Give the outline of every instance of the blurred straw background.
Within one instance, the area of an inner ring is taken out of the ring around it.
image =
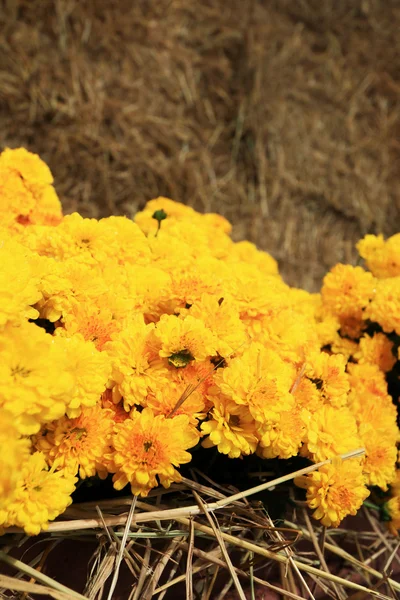
[[[399,168],[400,146],[400,5],[398,0],[229,0],[168,0],[127,2],[123,0],[2,0],[0,14],[0,146],[25,146],[37,153],[51,166],[66,213],[77,210],[86,216],[133,215],[149,199],[163,194],[206,211],[221,212],[234,223],[234,238],[252,240],[278,258],[282,272],[288,283],[316,290],[325,271],[338,261],[355,262],[354,243],[367,232],[382,232],[389,236],[400,229]]]

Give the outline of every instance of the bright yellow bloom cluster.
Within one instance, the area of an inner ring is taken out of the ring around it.
[[[162,197],[149,202],[133,221],[123,217],[84,219],[78,213],[62,217],[49,170],[40,159],[24,150],[6,150],[0,157],[0,202],[7,207],[0,220],[0,419],[12,426],[0,430],[0,441],[11,450],[0,462],[0,526],[20,525],[30,534],[37,533],[69,505],[76,479],[111,474],[116,490],[129,484],[133,493],[146,496],[153,487],[180,481],[179,466],[191,461],[190,448],[214,448],[233,459],[256,453],[261,458],[287,459],[299,455],[315,462],[331,458],[336,461],[301,481],[317,519],[335,527],[346,514],[355,514],[372,485],[386,489],[395,476],[397,429],[395,409],[384,376],[394,371],[398,344],[391,334],[397,317],[396,276],[381,291],[374,275],[358,267],[338,265],[327,276],[320,296],[288,287],[279,276],[275,260],[248,242],[234,243],[229,236],[231,224],[218,215],[201,215],[191,208]],[[342,463],[334,457],[362,446],[367,450],[365,459]]]

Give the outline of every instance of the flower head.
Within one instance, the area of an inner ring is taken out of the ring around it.
[[[203,361],[216,354],[216,339],[212,332],[206,327],[202,320],[198,319],[189,315],[182,319],[172,315],[162,315],[154,331],[154,335],[156,339],[155,343],[159,348],[158,352],[160,357],[168,359],[168,363],[177,368],[185,367],[189,363],[194,360]]]
[[[356,420],[349,408],[345,407],[334,407],[326,404],[323,405],[312,414],[308,423],[306,438],[306,444],[302,450],[302,454],[306,454],[315,462],[321,461],[349,451],[357,449],[361,447],[361,441],[358,433]]]
[[[400,234],[396,234],[385,241],[382,235],[377,236],[373,235],[367,235],[357,243],[357,248],[360,254],[365,260],[368,267],[375,277],[380,278],[386,278],[400,276]]]
[[[213,407],[211,411],[209,420],[202,423],[201,428],[203,434],[209,436],[202,443],[203,447],[209,448],[213,446],[217,446],[219,453],[226,454],[231,458],[237,458],[243,455],[247,455],[255,452],[259,438],[257,434],[255,421],[251,415],[247,407],[239,405],[225,398],[215,398],[213,402]]]
[[[6,148],[0,155],[0,190],[1,206],[0,223],[13,230],[17,231],[19,227],[33,223],[52,224],[59,223],[62,217],[61,205],[52,184],[53,180],[50,170],[44,162],[35,154],[28,152],[25,148],[13,149]]]
[[[400,276],[379,280],[376,285],[376,292],[371,302],[365,311],[364,318],[378,323],[382,328],[385,333],[395,332],[400,335]]]
[[[189,423],[187,415],[181,415],[168,419],[161,415],[154,415],[151,409],[145,408],[142,412],[132,411],[130,418],[115,426],[115,432],[113,438],[113,451],[110,455],[110,470],[115,473],[113,477],[114,487],[119,490],[129,483],[133,494],[147,495],[150,489],[158,485],[157,478],[164,487],[169,487],[172,482],[180,481],[181,477],[175,467],[187,463],[191,460],[191,456],[187,449],[193,447],[199,439],[199,434]]]
[[[342,333],[351,337],[358,337],[363,327],[363,320],[364,312],[374,294],[376,281],[372,274],[359,267],[353,267],[349,265],[338,264],[325,276],[323,286],[321,292],[324,305],[330,312],[339,317],[341,323]]]
[[[365,485],[360,462],[355,459],[344,461],[337,459],[330,464],[325,465],[305,476],[295,479],[295,484],[307,490],[307,503],[313,511],[313,517],[321,521],[322,525],[329,527],[338,527],[341,521],[348,515],[355,515],[370,492]]]
[[[124,401],[124,406],[126,410],[135,404],[145,405],[147,394],[153,386],[166,379],[166,369],[161,365],[156,354],[151,345],[151,335],[155,324],[145,324],[142,315],[138,314],[124,324],[122,330],[112,336],[112,340],[104,345],[104,351],[110,356],[112,369],[110,386],[114,389],[114,399],[117,403],[122,397]]]
[[[104,463],[104,457],[110,450],[111,437],[114,425],[114,415],[113,410],[96,405],[92,407],[83,409],[79,417],[73,418],[64,417],[45,426],[41,434],[36,437],[36,447],[43,452],[49,465],[64,469],[74,475],[78,474],[81,479],[99,474],[100,478],[107,477],[107,469]]]
[[[19,475],[23,465],[29,456],[31,443],[29,439],[21,437],[13,421],[12,415],[3,409],[0,409],[0,447],[2,451],[0,455],[0,512],[11,499],[17,486]]]
[[[39,281],[31,260],[30,252],[10,236],[0,232],[0,329],[4,327],[7,323],[17,324],[23,320],[29,318],[34,319],[39,316],[38,311],[33,307],[42,297],[39,287]]]
[[[65,510],[72,502],[71,494],[74,490],[77,479],[74,475],[62,470],[56,471],[47,466],[44,455],[39,452],[35,452],[24,463],[20,472],[14,496],[3,511],[0,511],[0,525],[7,527],[13,525],[23,528],[28,535],[38,535],[41,530],[46,530],[48,526],[48,521],[53,520]]]
[[[216,371],[214,378],[216,385],[215,394],[221,393],[239,405],[247,406],[252,416],[257,422],[265,424],[277,421],[281,412],[291,409],[295,403],[294,398],[290,392],[291,387],[296,375],[294,367],[283,361],[277,353],[264,347],[260,344],[253,343],[246,348],[241,356],[232,359],[227,367]]]
[[[41,328],[32,323],[25,323],[17,327],[7,327],[0,338],[0,351],[2,358],[0,365],[0,405],[13,415],[15,424],[21,434],[32,434],[38,431],[42,423],[61,417],[65,412],[66,407],[74,393],[74,378],[69,370],[69,363],[58,340],[48,334]]]

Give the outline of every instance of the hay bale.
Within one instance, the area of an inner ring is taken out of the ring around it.
[[[41,155],[54,172],[57,188],[67,212],[77,210],[87,216],[132,215],[149,199],[163,194],[207,211],[221,212],[235,223],[235,239],[249,238],[278,258],[285,279],[292,284],[316,290],[325,271],[337,261],[355,262],[354,242],[368,231],[382,231],[388,236],[398,229],[400,204],[397,199],[400,113],[399,105],[400,85],[398,67],[400,11],[396,0],[333,1],[243,0],[227,3],[222,0],[161,0],[155,3],[139,0],[131,4],[120,0],[78,2],[74,0],[17,0],[5,4],[2,10],[0,85],[0,124],[3,145],[25,146]]]

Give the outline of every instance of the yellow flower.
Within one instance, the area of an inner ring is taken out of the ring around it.
[[[56,224],[61,220],[62,215],[60,203],[52,185],[53,178],[47,165],[35,154],[30,153],[25,148],[13,149],[6,148],[0,156],[0,197],[1,203],[0,224],[16,231],[23,226],[33,223]]]
[[[193,360],[203,361],[216,354],[216,348],[217,344],[216,339],[212,332],[205,326],[204,322],[189,315],[184,318],[178,318],[174,315],[162,315],[154,330],[155,342],[159,347],[158,353],[160,357],[167,358],[169,364],[178,368],[184,367]]]
[[[103,350],[110,356],[112,369],[110,386],[113,387],[114,401],[119,401],[122,397],[124,401],[124,406],[126,410],[135,404],[144,405],[150,388],[154,387],[160,381],[166,380],[166,369],[160,365],[158,357],[153,350],[150,343],[151,339],[151,334],[154,328],[153,324],[145,324],[142,315],[138,314],[129,321],[125,322],[122,330],[112,336],[112,340],[104,345]]]
[[[314,510],[313,517],[321,521],[322,525],[329,527],[338,527],[341,521],[348,515],[355,515],[365,499],[369,496],[369,491],[365,485],[360,462],[355,459],[344,461],[334,458],[332,464],[328,464],[309,474],[295,479],[295,484],[307,490],[306,496],[309,507]]]
[[[54,338],[39,327],[31,323],[25,323],[17,327],[7,327],[0,338],[0,353],[2,357],[0,364],[0,405],[12,414],[19,432],[26,435],[36,433],[42,423],[56,419],[62,416],[73,392],[74,380],[68,370],[68,362],[61,347]]]
[[[171,282],[167,297],[169,302],[168,303],[166,312],[172,313],[184,308],[188,305],[196,305],[204,295],[213,296],[217,301],[225,295],[225,283],[229,278],[229,271],[226,265],[221,261],[209,256],[200,256],[189,265],[179,264],[173,267],[168,267],[171,277]]]
[[[246,406],[240,406],[229,400],[223,397],[221,398],[215,398],[213,402],[213,407],[210,413],[210,419],[202,423],[201,428],[203,434],[209,436],[202,443],[202,447],[209,448],[213,446],[217,446],[219,453],[226,454],[231,458],[237,458],[243,455],[254,453],[259,439],[256,432],[255,422]]]
[[[314,462],[318,462],[352,450],[356,450],[362,446],[360,438],[358,434],[356,420],[350,410],[345,406],[338,408],[328,405],[323,405],[311,415],[308,425],[306,437],[306,444],[302,449],[302,454],[310,457]]]
[[[135,215],[135,221],[146,235],[157,232],[158,225],[156,220],[153,216],[156,211],[163,210],[167,216],[161,227],[164,229],[168,227],[170,222],[182,222],[196,220],[201,216],[191,207],[164,197],[158,197],[158,198],[148,201],[144,209]]]
[[[11,499],[14,493],[22,466],[29,456],[30,446],[30,440],[21,437],[13,422],[12,415],[5,410],[0,408],[0,447],[2,451],[0,455],[0,512]]]
[[[387,334],[393,331],[400,335],[400,276],[387,279],[378,280],[376,286],[376,292],[370,304],[365,311],[364,318],[378,323]]]
[[[38,311],[33,307],[41,298],[38,278],[32,265],[30,259],[30,252],[15,240],[10,237],[0,232],[0,328],[4,327],[7,323],[17,324],[26,318],[35,319],[39,316]]]
[[[261,329],[260,333],[256,336],[256,340],[265,346],[275,350],[283,360],[295,363],[303,362],[306,354],[313,350],[319,353],[319,347],[318,338],[315,331],[314,325],[308,316],[301,314],[295,307],[282,307],[272,316],[265,316],[260,319]]]
[[[215,382],[222,394],[238,404],[247,406],[252,416],[258,423],[266,424],[278,421],[280,412],[291,410],[295,403],[294,398],[290,393],[290,389],[296,376],[294,367],[284,362],[276,352],[269,350],[260,344],[252,343],[243,353],[242,355],[231,360],[228,366],[217,371],[214,377]],[[215,394],[220,393],[216,389]]]
[[[79,415],[83,407],[88,407],[95,406],[101,395],[105,390],[111,373],[111,362],[107,353],[98,351],[93,343],[89,341],[85,341],[81,335],[77,334],[71,338],[56,337],[55,341],[60,348],[64,351],[66,359],[65,371],[73,376],[74,384],[73,392],[70,395],[66,408],[66,412],[69,417],[75,417]]]
[[[227,258],[227,263],[241,263],[243,262],[257,266],[262,274],[279,276],[277,261],[270,255],[266,252],[258,250],[254,244],[248,241],[242,241],[237,243],[233,244]]]
[[[373,235],[367,235],[357,243],[357,248],[361,256],[365,259],[367,266],[376,278],[382,278],[395,277],[400,275],[400,234],[396,234],[385,241],[382,235],[377,236]]]
[[[48,521],[53,520],[64,511],[72,502],[71,495],[75,488],[77,478],[62,470],[56,471],[48,469],[43,453],[36,452],[25,461],[20,472],[15,494],[11,501],[4,510],[0,512],[0,526],[15,526],[22,527],[28,535],[38,535],[41,530],[46,530],[48,526]]]
[[[350,339],[346,337],[343,337],[337,332],[330,344],[330,351],[335,354],[341,354],[347,361],[356,354],[359,348],[359,344],[353,339]]]
[[[216,352],[222,357],[227,357],[241,349],[248,340],[243,322],[240,320],[238,312],[234,304],[230,298],[217,298],[216,296],[204,294],[199,301],[196,301],[187,311],[188,314],[202,321],[205,325],[217,337],[216,348]]]
[[[396,362],[396,358],[392,352],[394,345],[384,333],[375,333],[372,337],[365,335],[360,339],[359,346],[359,351],[354,354],[354,358],[361,364],[365,363],[376,364],[382,371],[387,372],[391,370]]]
[[[347,395],[349,391],[349,383],[347,374],[345,373],[346,361],[341,355],[330,355],[324,352],[320,352],[311,354],[307,363],[305,374],[316,386],[320,391],[322,400],[336,407],[344,406],[347,401]]]
[[[239,263],[232,271],[230,278],[225,283],[225,289],[233,298],[238,307],[241,319],[252,329],[257,332],[258,320],[262,317],[271,317],[290,304],[290,300],[288,296],[290,288],[283,282],[281,278],[271,275],[266,275],[261,272],[256,265],[243,263]]]
[[[303,408],[312,413],[316,411],[322,404],[321,391],[317,388],[316,384],[309,380],[307,377],[303,376],[293,390],[292,394],[294,397],[298,406]]]
[[[195,446],[199,438],[199,434],[190,424],[187,416],[181,415],[168,419],[161,415],[154,416],[150,408],[145,408],[142,412],[132,411],[131,418],[115,426],[115,432],[113,438],[114,451],[110,456],[110,470],[115,473],[113,477],[114,486],[118,491],[130,483],[132,493],[146,496],[150,490],[158,485],[157,478],[164,487],[168,488],[172,482],[178,482],[182,479],[175,467],[190,462],[191,456],[187,449]]]
[[[356,338],[360,336],[362,330],[365,325],[363,322],[364,312],[373,296],[375,291],[376,281],[372,274],[359,267],[355,267],[348,265],[338,264],[325,276],[321,293],[324,306],[333,314],[337,316],[340,321],[342,334],[351,337]]]
[[[111,340],[112,335],[120,330],[121,324],[118,320],[114,318],[109,306],[100,306],[96,305],[95,301],[82,301],[73,304],[69,310],[63,311],[62,319],[55,331],[56,335],[60,335],[66,337],[71,337],[76,334],[80,334],[86,341],[92,342],[98,350],[102,350],[105,343]]]
[[[149,245],[144,235],[136,224],[124,217],[111,217],[100,220],[84,218],[77,213],[65,216],[57,227],[42,227],[26,234],[27,244],[41,255],[48,256],[62,261],[73,258],[78,262],[88,265],[101,265],[111,261],[117,264],[132,263],[147,264],[150,257]]]
[[[376,431],[373,424],[360,425],[359,432],[362,444],[366,451],[363,467],[363,472],[366,477],[366,483],[370,486],[377,486],[386,492],[388,485],[394,480],[397,457],[397,451],[396,444],[392,441],[383,437],[380,433]]]
[[[133,265],[129,264],[117,265],[109,262],[101,269],[104,279],[113,291],[114,297],[113,313],[119,320],[136,312],[143,313],[146,322],[158,321],[163,312],[170,312],[171,277],[169,273],[152,265]],[[109,305],[111,301],[107,300],[101,304]]]
[[[289,411],[282,412],[278,422],[270,427],[267,427],[265,431],[260,427],[262,435],[257,453],[264,458],[275,458],[286,459],[297,455],[305,436],[307,424],[310,417],[308,411],[297,407]]]
[[[53,183],[53,177],[49,168],[40,158],[37,154],[31,153],[24,148],[13,149],[7,148],[0,154],[0,168],[7,168],[17,173],[23,181],[34,184],[41,185],[49,185]]]
[[[90,408],[84,408],[79,417],[73,418],[64,417],[45,426],[41,433],[36,438],[35,444],[37,449],[42,451],[49,465],[58,469],[62,468],[74,475],[78,474],[81,479],[98,474],[103,480],[107,475],[107,470],[104,459],[105,455],[110,452],[111,436],[115,425],[113,410],[96,405]]]
[[[173,410],[175,415],[184,414],[188,416],[191,423],[196,426],[199,419],[204,418],[210,404],[207,398],[207,394],[210,387],[213,383],[213,365],[211,362],[199,363],[194,362],[189,364],[184,369],[177,369],[171,366],[167,380],[159,380],[159,385],[155,384],[149,392],[146,401],[146,406],[150,407],[156,415],[161,414],[167,417]],[[185,399],[183,403],[175,411],[178,401]]]
[[[354,414],[363,415],[366,407],[369,411],[371,405],[382,407],[393,407],[391,398],[388,394],[387,383],[384,374],[377,365],[366,363],[360,364],[348,363],[347,368],[349,377],[350,391],[348,401],[351,408]]]

